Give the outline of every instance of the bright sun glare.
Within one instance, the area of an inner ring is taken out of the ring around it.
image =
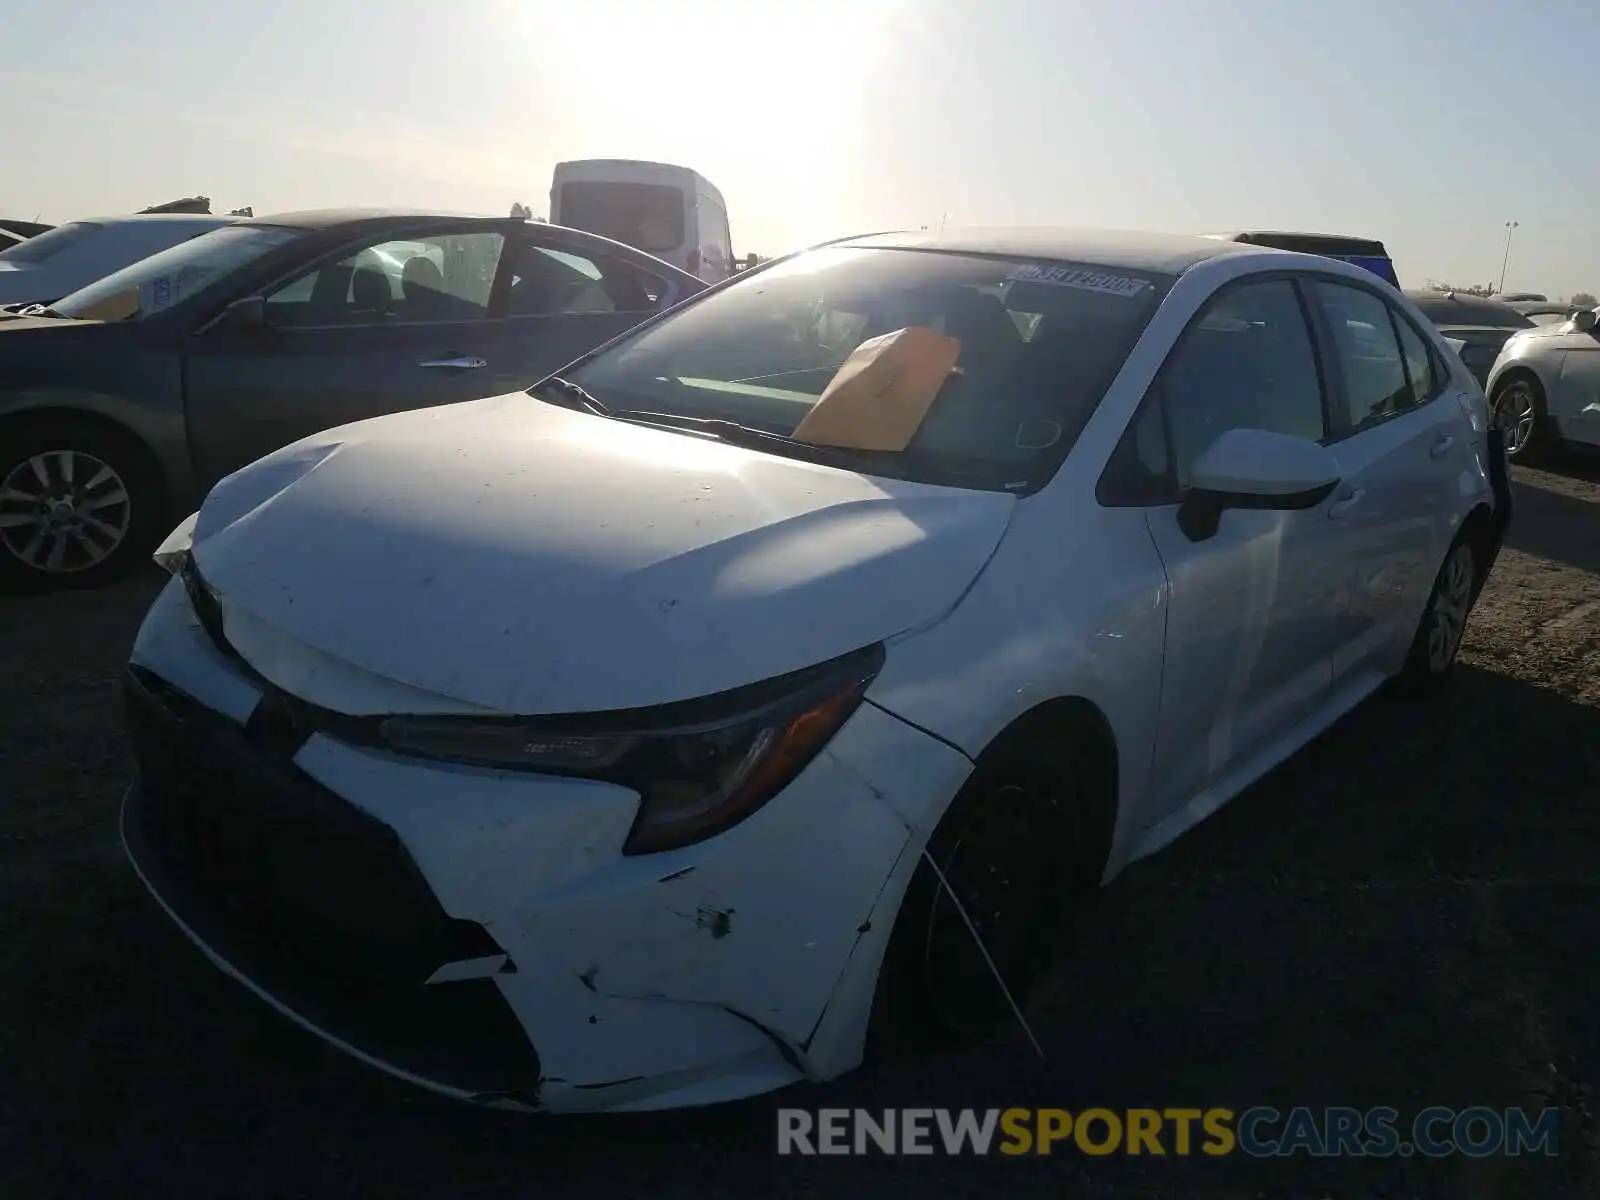
[[[555,28],[539,30],[541,40],[555,39],[561,50],[541,60],[560,64],[563,93],[593,114],[593,123],[620,143],[658,148],[652,154],[688,164],[735,155],[784,184],[799,183],[819,165],[841,128],[854,115],[862,71],[869,68],[895,0],[809,0],[804,4],[719,0],[667,3],[638,0],[585,0],[565,10]]]

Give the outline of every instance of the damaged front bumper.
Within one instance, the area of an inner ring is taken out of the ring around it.
[[[124,807],[124,844],[142,879],[171,917],[219,966],[295,1021],[369,1064],[448,1096],[504,1107],[556,1111],[637,1110],[714,1103],[841,1073],[858,1064],[882,952],[925,833],[916,827],[929,795],[952,795],[971,767],[964,757],[867,703],[784,793],[734,829],[706,842],[660,855],[621,856],[638,798],[610,784],[427,763],[313,734],[291,757],[274,757],[260,687],[221,654],[200,629],[179,585],[158,598],[136,645],[126,691],[141,774]]]

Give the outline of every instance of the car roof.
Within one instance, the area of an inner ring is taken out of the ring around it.
[[[1388,257],[1388,253],[1382,242],[1374,239],[1337,234],[1279,231],[1247,231],[1227,234],[1208,235],[1236,242],[1313,254],[1328,255],[1344,254],[1373,257]]]
[[[1134,231],[1090,230],[1049,227],[975,227],[934,231],[909,231],[863,235],[828,243],[833,246],[930,250],[1113,266],[1159,274],[1177,275],[1209,259],[1245,254],[1274,254],[1279,252],[1200,236]]]
[[[442,210],[424,210],[372,207],[347,207],[290,211],[244,219],[243,224],[299,228],[310,230],[326,229],[352,223],[441,219],[456,219],[482,221],[507,220],[512,218]]]
[[[0,228],[25,238],[36,236],[52,229],[53,225],[36,222],[24,221],[6,218],[0,218]]]
[[[1524,313],[1509,305],[1490,298],[1457,292],[1444,292],[1431,289],[1408,289],[1404,295],[1436,326],[1454,326],[1488,328],[1526,328],[1533,324]]]
[[[137,213],[77,218],[62,224],[90,224],[106,226],[134,223],[208,223],[219,225],[237,223],[242,219],[225,215],[174,213],[144,214]]]

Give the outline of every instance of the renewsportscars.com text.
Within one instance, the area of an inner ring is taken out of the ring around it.
[[[1221,1107],[1066,1110],[1057,1108],[961,1109],[779,1109],[776,1147],[780,1155],[1046,1155],[1058,1152],[1091,1155],[1307,1157],[1424,1157],[1557,1154],[1559,1110],[1430,1107],[1405,1121],[1395,1108],[1294,1108],[1286,1112],[1263,1106],[1237,1111]]]

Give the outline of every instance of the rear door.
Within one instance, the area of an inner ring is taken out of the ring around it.
[[[245,330],[219,322],[193,335],[186,348],[186,409],[192,452],[205,485],[277,448],[324,429],[388,413],[484,397],[498,392],[496,362],[504,339],[503,286],[497,287],[511,222],[439,222],[399,237],[390,231],[339,251],[266,292],[267,327]]]
[[[490,370],[497,392],[525,388],[685,297],[688,286],[649,269],[649,258],[599,248],[588,239],[579,239],[533,222],[515,233],[508,254],[505,331]]]
[[[1452,480],[1471,453],[1470,439],[1460,427],[1464,413],[1448,387],[1449,376],[1411,322],[1378,292],[1353,281],[1323,277],[1311,284],[1334,390],[1333,422],[1328,447],[1341,469],[1341,484],[1328,510],[1333,552],[1341,566],[1342,647],[1333,667],[1336,687],[1366,672],[1391,673],[1409,642],[1453,530]]]

